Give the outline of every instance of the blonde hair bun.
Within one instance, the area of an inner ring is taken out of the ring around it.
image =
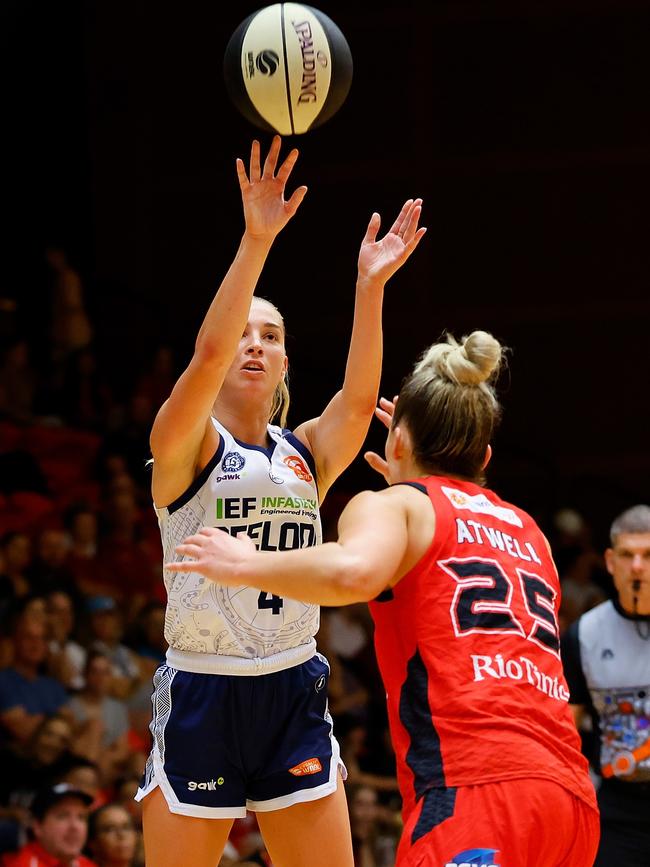
[[[446,335],[447,343],[436,343],[430,347],[416,368],[417,373],[426,371],[461,385],[478,386],[498,373],[503,356],[503,349],[498,340],[486,331],[474,331],[467,337],[463,337],[461,344],[450,334]]]

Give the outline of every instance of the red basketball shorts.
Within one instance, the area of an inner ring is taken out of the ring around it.
[[[433,789],[428,791],[406,821],[396,860],[396,867],[500,867],[592,867],[599,841],[599,813],[557,783],[541,779],[518,779],[454,789]]]

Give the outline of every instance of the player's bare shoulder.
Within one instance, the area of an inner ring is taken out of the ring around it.
[[[408,540],[407,550],[396,579],[398,580],[415,566],[426,552],[435,538],[436,518],[433,504],[424,486],[410,483],[393,485],[381,492],[381,496],[387,498],[404,518],[407,526]]]

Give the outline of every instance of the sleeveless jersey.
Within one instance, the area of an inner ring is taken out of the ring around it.
[[[286,550],[319,544],[322,538],[314,460],[308,449],[289,431],[269,425],[270,449],[238,442],[218,421],[213,420],[221,438],[217,452],[183,495],[167,507],[156,510],[160,527],[165,561],[170,562],[176,558],[174,547],[203,526],[218,527],[233,535],[246,534],[264,551]],[[282,668],[311,657],[315,648],[314,636],[319,626],[319,607],[280,597],[247,587],[224,587],[196,573],[166,573],[164,578],[168,597],[165,621],[165,636],[170,646],[167,662],[174,667],[195,671],[250,674]],[[185,654],[183,663],[178,661],[179,651]],[[219,656],[210,660],[197,654]],[[192,657],[192,666],[185,664]]]
[[[428,789],[474,785],[517,778],[545,778],[558,783],[594,807],[595,796],[568,703],[569,694],[560,662],[558,620],[560,583],[544,536],[530,516],[476,484],[440,477],[429,477],[410,483],[429,496],[435,510],[436,524],[433,541],[419,563],[393,587],[369,604],[375,624],[375,642],[379,667],[386,687],[391,734],[395,748],[405,820]]]

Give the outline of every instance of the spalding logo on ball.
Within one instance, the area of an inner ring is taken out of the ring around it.
[[[350,88],[352,77],[352,56],[347,42],[340,30],[328,16],[313,7],[294,3],[278,3],[259,10],[242,22],[229,40],[224,56],[224,75],[228,93],[237,108],[253,125],[285,135],[302,134],[322,124],[333,116],[344,103]]]

